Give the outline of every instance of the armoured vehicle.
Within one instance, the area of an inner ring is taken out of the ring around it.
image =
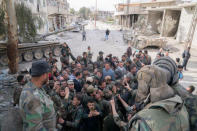
[[[151,47],[166,48],[167,40],[164,38],[154,34],[152,35],[142,34],[138,34],[135,32],[126,32],[123,34],[123,38],[126,44],[127,43],[131,45],[131,46],[140,50],[145,49],[143,48]]]
[[[48,33],[38,38],[37,37],[37,42],[31,43],[19,43],[18,46],[19,64],[20,63],[24,61],[27,62],[33,61],[31,60],[36,59],[38,60],[44,58],[44,57],[47,58],[49,57],[49,52],[52,52],[54,56],[60,56],[61,52],[61,45],[59,42],[51,41],[47,41],[46,42],[45,37],[62,32],[66,31],[70,31],[76,28],[76,26],[71,26],[67,28],[62,30],[57,31],[50,33]],[[7,51],[7,45],[5,41],[0,41],[0,66],[5,66],[8,64]],[[81,25],[84,26],[86,25]],[[79,28],[78,26],[77,28]]]

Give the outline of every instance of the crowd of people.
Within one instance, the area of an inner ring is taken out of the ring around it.
[[[147,65],[151,65],[152,61],[147,50],[135,52],[132,52],[132,48],[128,47],[127,51],[122,55],[121,59],[111,54],[109,54],[104,57],[104,53],[100,50],[96,61],[92,61],[92,54],[91,49],[89,46],[87,52],[83,52],[82,56],[75,57],[66,43],[64,43],[61,52],[62,54],[60,58],[61,64],[61,70],[58,70],[57,65],[58,60],[53,57],[52,53],[49,54],[49,58],[45,61],[34,62],[30,71],[31,77],[31,82],[27,82],[22,74],[17,77],[21,87],[16,90],[14,96],[14,105],[18,105],[26,114],[23,128],[31,130],[44,129],[48,130],[52,129],[54,125],[57,130],[66,131],[115,131],[124,130],[125,126],[124,122],[128,122],[142,105],[135,102],[135,95],[133,95],[133,91],[138,89],[139,82],[137,79],[137,72],[143,67]],[[155,58],[158,59],[164,56],[168,56],[168,54],[162,54],[162,49]],[[33,95],[43,98],[43,101],[38,101]],[[36,87],[40,87],[40,89],[44,90],[44,93],[39,90],[36,92]],[[193,91],[194,87],[187,89]],[[121,122],[117,119],[121,119],[123,122]],[[40,121],[44,121],[42,125]],[[129,113],[126,112],[130,109]],[[23,94],[20,94],[21,90]],[[49,96],[46,99],[45,96]],[[43,106],[42,103],[46,103]],[[127,107],[133,107],[132,109]],[[46,121],[44,117],[48,119]],[[44,113],[40,113],[44,111]]]

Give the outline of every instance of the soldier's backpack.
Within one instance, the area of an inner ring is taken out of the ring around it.
[[[14,107],[8,110],[8,111],[3,118],[3,121],[2,121],[0,130],[3,131],[22,131],[23,129],[23,124],[22,115],[21,117],[20,109],[16,107]]]
[[[193,95],[191,95],[185,98],[185,105],[189,114],[190,126],[190,131],[197,131],[197,96]]]

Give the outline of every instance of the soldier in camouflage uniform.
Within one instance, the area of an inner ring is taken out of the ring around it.
[[[101,51],[99,51],[99,56],[97,58],[97,63],[100,69],[102,69],[104,65],[104,61],[103,52]]]
[[[34,131],[38,130],[49,131],[53,131],[55,130],[56,120],[55,110],[54,109],[52,100],[50,98],[41,87],[48,81],[48,77],[49,67],[48,63],[44,61],[38,61],[32,63],[31,74],[32,78],[31,81],[26,84],[21,94],[19,106],[22,113],[23,123],[23,130],[26,131]]]
[[[72,102],[70,103],[69,104],[65,109],[66,109],[66,117],[65,115],[63,119],[61,118],[59,118],[59,123],[61,123],[63,127],[62,130],[71,131],[77,131],[78,129],[78,127],[80,122],[81,116],[82,118],[83,110],[81,104],[81,95],[76,95],[75,97],[74,95]]]
[[[189,118],[188,113],[185,106],[183,105],[183,101],[180,96],[176,95],[174,91],[171,87],[168,86],[167,81],[167,76],[164,70],[156,66],[146,66],[140,70],[137,75],[138,83],[139,81],[138,89],[136,93],[136,95],[135,102],[136,100],[135,108],[127,108],[127,111],[133,112],[131,111],[135,110],[140,111],[130,119],[128,123],[121,121],[115,109],[115,105],[113,99],[111,102],[114,118],[115,123],[123,130],[137,131],[159,131],[157,130],[164,131],[178,131],[182,130],[185,131],[189,131]]]
[[[24,76],[25,75],[21,75],[17,76],[17,79],[18,83],[16,87],[15,88],[13,96],[14,103],[13,104],[14,106],[19,105],[19,101],[22,90],[25,83]]]

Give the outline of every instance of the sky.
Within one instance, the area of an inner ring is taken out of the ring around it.
[[[107,11],[115,11],[115,4],[120,3],[126,2],[128,0],[97,0],[97,6],[98,10]],[[84,6],[87,7],[91,8],[95,8],[96,2],[96,0],[68,0],[69,3],[71,8],[74,8],[75,10],[79,10],[80,8]],[[138,2],[149,1],[151,0],[129,0],[132,2]],[[196,2],[197,0],[191,0]],[[187,1],[189,0],[185,0],[183,1]]]
[[[96,4],[95,5],[96,1],[96,0],[68,0],[69,3],[71,8],[74,8],[75,10],[79,10],[80,8],[84,6],[87,7],[94,8]],[[115,11],[115,5],[118,1],[122,2],[120,1],[124,1],[122,0],[97,0],[97,5],[98,10],[111,11]]]

